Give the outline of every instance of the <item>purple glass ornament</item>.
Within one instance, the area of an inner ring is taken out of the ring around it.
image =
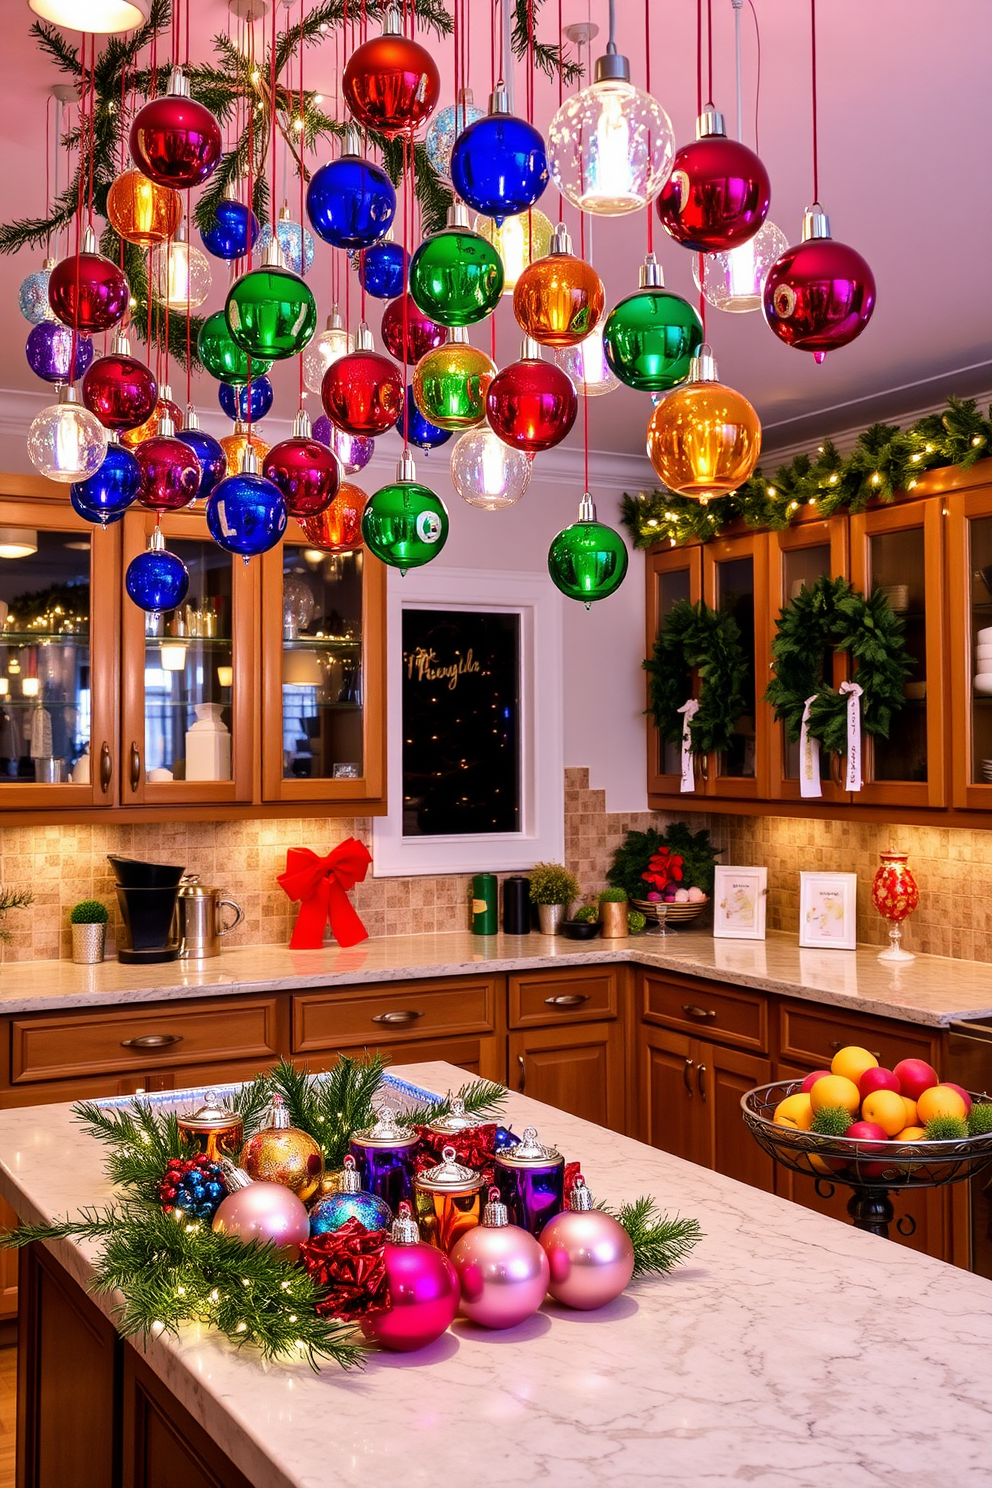
[[[26,355],[29,367],[37,375],[49,383],[68,384],[83,376],[93,359],[93,344],[89,338],[77,335],[75,367],[70,377],[73,335],[72,330],[60,322],[46,321],[33,327],[27,338]]]
[[[331,448],[341,463],[345,474],[354,474],[364,468],[371,460],[375,446],[374,439],[368,436],[349,434],[337,428],[326,415],[321,415],[313,424],[313,437]]]
[[[386,1107],[372,1127],[353,1133],[348,1151],[354,1159],[362,1190],[377,1196],[388,1204],[394,1214],[402,1201],[411,1199],[415,1174],[414,1153],[419,1140],[416,1132],[398,1126],[393,1112]]]
[[[527,1127],[518,1146],[497,1152],[494,1161],[494,1179],[502,1201],[508,1208],[511,1222],[527,1230],[537,1238],[550,1219],[564,1208],[564,1158],[554,1149],[538,1143],[536,1129]]]

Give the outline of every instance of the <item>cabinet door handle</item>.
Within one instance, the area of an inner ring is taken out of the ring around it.
[[[397,1025],[412,1023],[424,1015],[421,1011],[411,1010],[396,1010],[373,1015],[371,1021],[378,1024]]]
[[[130,748],[130,785],[132,792],[136,792],[140,783],[141,771],[141,755],[136,741],[132,741]]]
[[[572,1007],[580,1005],[589,999],[589,994],[560,994],[555,996],[551,996],[545,999],[545,1005],[561,1007]]]
[[[111,782],[113,770],[113,760],[108,742],[104,741],[101,747],[100,755],[99,778],[102,793],[107,794]]]
[[[698,1067],[697,1072],[697,1078],[698,1088],[701,1099],[705,1102],[707,1098],[705,1085],[706,1065],[701,1063]]]
[[[697,1005],[687,1004],[682,1004],[682,1010],[686,1015],[699,1020],[711,1019],[715,1019],[717,1015],[715,1010],[707,1010],[702,1008]]]
[[[166,1034],[150,1034],[126,1039],[121,1041],[121,1047],[143,1049],[158,1049],[173,1046],[183,1041],[183,1036],[176,1034]]]
[[[691,1080],[691,1072],[694,1066],[694,1061],[686,1057],[683,1073],[683,1080],[690,1099],[693,1097],[693,1090]]]
[[[520,1074],[519,1072],[518,1092],[523,1093],[525,1089],[526,1070],[524,1056],[518,1053],[517,1058]]]
[[[841,1049],[849,1046],[839,1040],[831,1042],[829,1046],[832,1051],[836,1053]],[[869,1051],[873,1056],[875,1058],[881,1062],[881,1055],[879,1051]]]

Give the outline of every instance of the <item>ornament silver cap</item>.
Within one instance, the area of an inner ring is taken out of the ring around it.
[[[240,473],[254,475],[258,474],[258,463],[256,451],[252,443],[246,442],[241,452],[240,465]],[[280,1129],[288,1128],[290,1124],[288,1112],[283,1108],[273,1108],[271,1126]]]
[[[170,96],[190,97],[190,82],[180,66],[173,66],[167,91]]]
[[[509,1212],[508,1207],[502,1200],[498,1189],[494,1187],[489,1190],[489,1198],[484,1210],[482,1224],[488,1228],[500,1228],[509,1225]]]
[[[489,96],[489,115],[510,115],[508,91],[504,81],[501,79],[496,82],[494,89]]]
[[[353,1194],[361,1192],[361,1180],[356,1168],[354,1158],[350,1155],[345,1157],[343,1168],[339,1176],[338,1185],[338,1193]]]
[[[165,550],[165,538],[160,527],[156,526],[148,537],[147,550],[154,552],[160,552]]]
[[[225,1186],[230,1194],[251,1186],[253,1181],[245,1170],[227,1158],[220,1158],[219,1165],[222,1171]]]
[[[290,1125],[289,1112],[281,1095],[275,1094],[272,1099],[268,1114],[268,1125],[270,1129],[283,1130],[289,1129]],[[254,459],[254,449],[249,444],[244,452],[246,456],[250,452]],[[243,455],[242,470],[246,469]]]
[[[344,329],[344,323],[337,303],[334,303],[327,317],[325,330]]]
[[[60,405],[73,404],[78,404],[79,400],[74,384],[59,384],[57,391],[57,402]]]
[[[206,1090],[203,1105],[179,1118],[182,1121],[193,1121],[203,1126],[226,1126],[231,1124],[233,1117],[233,1113],[223,1107],[220,1097],[216,1091]]]
[[[572,243],[570,235],[564,223],[559,223],[556,227],[550,241],[549,254],[554,255],[572,255]]]
[[[374,339],[367,322],[362,321],[358,327],[355,336],[355,349],[358,351],[370,351],[374,350]]]
[[[81,253],[98,255],[99,251],[95,231],[91,225],[87,225],[83,230],[80,248]]]
[[[716,136],[726,136],[725,120],[723,114],[715,108],[712,102],[708,102],[702,112],[698,117],[696,125],[696,140]]]
[[[193,430],[198,430],[200,426],[198,414],[194,405],[191,403],[187,405],[184,423],[184,431]]]
[[[187,228],[185,220],[180,222],[172,236],[171,244],[187,242]],[[170,243],[163,245],[168,252]]]
[[[238,182],[236,178],[232,176],[225,185],[222,195],[222,200],[229,201],[238,201]]]
[[[114,354],[124,356],[130,356],[131,350],[129,339],[126,331],[121,330],[115,335],[113,343],[113,350]]]
[[[447,340],[449,344],[459,344],[466,345],[470,344],[470,340],[467,327],[459,326],[449,328]]]
[[[166,401],[172,401],[172,389],[170,384],[167,382],[161,385],[160,390],[160,398]]]
[[[166,411],[159,418],[157,433],[157,437],[164,438],[170,438],[174,437],[176,432],[174,420],[170,412]]]
[[[463,107],[474,106],[474,93],[472,87],[463,87],[458,90],[456,97],[456,107]]]
[[[456,1161],[456,1148],[447,1145],[442,1151],[442,1162],[420,1173],[415,1180],[416,1185],[426,1191],[477,1191],[482,1185],[483,1180],[480,1173]]]
[[[616,52],[615,48],[598,58],[595,63],[594,84],[609,81],[621,81],[629,83],[631,79],[631,75],[629,59],[625,56]]]
[[[273,235],[264,249],[261,266],[269,268],[273,267],[281,269],[285,267],[283,254],[277,236]]]
[[[804,215],[802,238],[803,242],[815,239],[831,238],[831,234],[829,218],[818,202],[814,202],[811,207],[807,209]]]
[[[716,382],[718,378],[716,362],[711,348],[705,341],[691,360],[688,382]]]
[[[409,449],[404,449],[397,464],[396,479],[399,482],[411,483],[416,481],[416,469],[413,454]]]
[[[349,122],[346,126],[341,139],[341,158],[348,157],[357,157],[361,158],[362,154],[363,141],[361,131],[355,123]]]
[[[310,418],[306,410],[301,408],[297,413],[294,420],[293,433],[293,437],[299,439],[309,439],[312,435],[312,426]]]
[[[57,260],[53,257],[48,256],[43,261],[42,270],[49,272],[56,266]]]
[[[460,1097],[456,1096],[451,1098],[449,1111],[429,1124],[428,1129],[431,1133],[440,1135],[460,1133],[478,1126],[478,1120],[466,1112],[464,1100]]]
[[[280,222],[287,222],[292,220],[288,200],[285,200],[279,210],[278,217]]]
[[[597,519],[596,508],[589,492],[587,490],[581,499],[579,506],[578,519],[581,522],[595,522]]]
[[[395,5],[390,5],[385,14],[383,21],[382,36],[402,35],[402,17],[399,7]]]
[[[409,1128],[404,1129],[398,1124],[395,1111],[387,1104],[383,1104],[376,1109],[376,1119],[371,1126],[352,1134],[352,1141],[364,1146],[390,1148],[414,1146],[419,1140],[416,1132]]]
[[[520,360],[543,360],[543,351],[541,346],[532,336],[525,336],[521,343]]]
[[[564,1162],[558,1151],[539,1142],[537,1130],[531,1126],[524,1129],[521,1141],[513,1147],[496,1154],[496,1162],[513,1167],[535,1167]]]
[[[467,206],[460,200],[455,198],[447,212],[446,224],[447,228],[455,228],[461,230],[469,230],[469,216]]]
[[[650,252],[645,257],[644,261],[639,270],[639,285],[640,289],[651,288],[664,288],[663,270],[654,253]]]
[[[392,1243],[400,1245],[412,1245],[420,1242],[420,1233],[419,1226],[411,1211],[408,1202],[402,1201],[399,1206],[399,1211],[390,1228],[390,1239]]]
[[[594,1208],[593,1197],[582,1176],[578,1174],[568,1194],[568,1209],[573,1212],[589,1212]]]

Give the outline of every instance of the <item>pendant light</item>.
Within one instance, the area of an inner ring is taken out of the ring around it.
[[[693,361],[688,381],[667,395],[653,411],[647,429],[647,452],[660,479],[673,492],[705,502],[717,496],[730,494],[753,475],[761,450],[761,426],[754,408],[742,394],[718,381],[716,364],[709,346],[704,344]]]
[[[641,391],[664,392],[685,380],[689,373],[691,360],[703,343],[703,328],[699,315],[687,301],[665,289],[661,268],[653,253],[648,253],[640,270],[640,286],[637,292],[620,301],[606,319],[603,336],[606,358],[613,373],[626,385]]]
[[[548,555],[548,569],[555,586],[567,597],[582,602],[588,611],[592,603],[608,597],[619,588],[626,574],[629,560],[625,543],[619,533],[599,521],[590,494],[586,491],[580,503],[577,521],[559,533],[551,543]]]
[[[130,30],[148,21],[150,10],[150,0],[29,0],[29,9],[43,20],[65,29],[100,35],[114,34]]]

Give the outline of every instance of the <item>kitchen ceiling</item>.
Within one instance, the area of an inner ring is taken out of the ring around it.
[[[992,387],[992,279],[987,264],[992,233],[987,72],[992,26],[990,0],[955,0],[940,7],[927,0],[821,0],[818,15],[820,114],[820,193],[836,237],[861,250],[875,271],[879,304],[863,337],[817,366],[811,356],[786,349],[755,314],[738,316],[709,311],[708,330],[722,377],[750,397],[764,423],[766,448],[780,448],[937,402],[950,391],[968,395]],[[761,31],[759,148],[772,180],[771,217],[794,242],[810,197],[809,6],[806,0],[754,0]],[[64,80],[31,40],[28,0],[5,0],[4,88],[0,96],[4,220],[43,213],[46,103],[51,85]],[[653,92],[669,112],[680,144],[693,138],[695,111],[695,0],[649,0]],[[0,258],[0,409],[25,411],[24,391],[48,401],[22,355],[28,327],[17,310],[17,285],[40,261],[40,252]],[[646,214],[594,221],[591,247],[611,304],[634,289],[647,242]],[[650,405],[647,396],[624,389],[589,402],[590,444],[602,452],[641,453]],[[734,18],[732,0],[713,0],[715,101],[735,131]],[[631,57],[634,81],[644,86],[645,0],[617,0],[617,46]],[[467,0],[471,22],[471,75],[478,103],[490,84],[490,0]],[[226,0],[191,0],[192,55],[207,58],[212,35],[232,24]],[[747,2],[742,10],[744,139],[754,144],[756,57],[754,22]],[[655,221],[654,241],[670,289],[694,298],[690,254],[667,238]],[[564,25],[589,18],[601,27],[592,55],[606,48],[607,0],[560,0]],[[329,39],[306,57],[306,83],[335,97],[334,43]],[[513,360],[520,336],[507,299],[497,312],[498,359]],[[332,250],[319,242],[310,281],[326,313]],[[295,409],[295,372],[275,369],[276,412],[288,418]],[[545,127],[557,105],[557,84],[538,78],[534,120]],[[538,31],[553,40],[558,28],[558,0],[545,0]],[[431,44],[441,61],[445,101],[451,101],[451,46]],[[216,409],[216,386],[204,376],[193,396],[204,409]],[[208,310],[220,307],[227,279],[217,262]],[[539,206],[554,219],[558,196],[549,188]],[[517,64],[517,109],[523,109],[525,67]],[[567,207],[565,217],[578,250],[577,215]],[[488,329],[473,331],[473,341],[488,345]],[[373,303],[370,321],[378,333],[379,307]],[[581,418],[568,443],[581,443]]]

